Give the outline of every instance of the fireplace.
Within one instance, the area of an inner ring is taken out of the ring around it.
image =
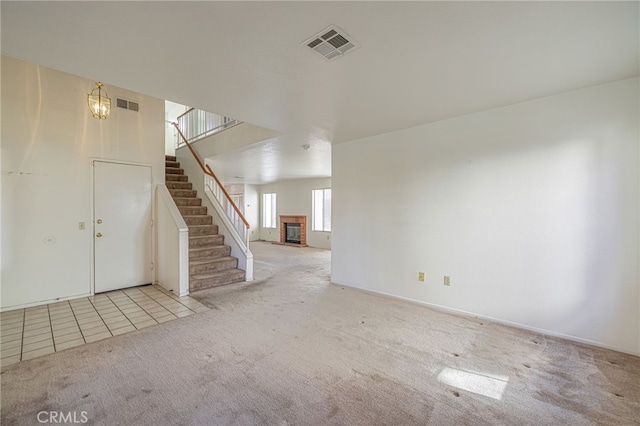
[[[302,246],[306,246],[306,216],[294,215],[282,215],[280,218],[280,243],[287,244],[293,244]]]
[[[300,244],[301,240],[300,238],[301,230],[301,225],[298,223],[285,223],[285,242],[287,243]]]

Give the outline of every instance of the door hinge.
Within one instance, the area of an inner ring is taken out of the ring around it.
[[[154,225],[154,222],[152,218],[151,223],[151,227],[155,226]]]
[[[153,261],[150,265],[152,271],[153,269],[154,271],[154,265]]]

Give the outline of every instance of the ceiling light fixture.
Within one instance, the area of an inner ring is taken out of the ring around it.
[[[97,88],[93,89],[87,96],[87,100],[90,112],[94,118],[101,119],[105,119],[109,116],[111,107],[111,100],[108,96],[107,91],[102,89],[104,83],[98,82],[96,84]]]

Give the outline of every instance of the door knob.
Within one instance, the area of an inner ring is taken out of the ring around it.
[[[101,236],[102,238],[102,235],[99,231],[96,235],[96,237],[100,238]]]

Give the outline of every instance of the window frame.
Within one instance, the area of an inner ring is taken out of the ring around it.
[[[276,213],[277,193],[273,192],[268,193],[262,193],[262,227],[265,229],[277,229],[278,223]],[[269,214],[271,220],[269,224],[266,223],[268,218],[267,215],[267,197],[269,197],[270,210]]]
[[[331,232],[331,205],[332,193],[331,188],[320,188],[312,190],[312,224],[311,228],[313,232]],[[322,203],[320,213],[322,224],[320,229],[316,228],[316,193],[321,191],[322,195],[321,197]],[[325,220],[326,216],[327,205],[326,203],[327,199],[325,194],[328,190],[329,195],[329,199],[328,212],[329,216],[328,227]]]

